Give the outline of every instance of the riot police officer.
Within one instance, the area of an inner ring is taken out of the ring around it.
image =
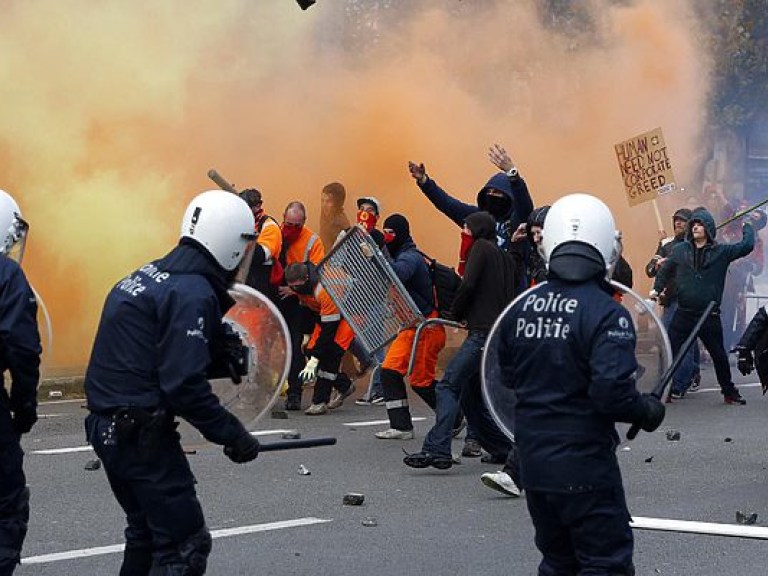
[[[9,194],[0,189],[0,321],[0,555],[0,576],[10,576],[20,561],[21,550],[27,531],[29,516],[29,494],[23,469],[23,452],[20,445],[20,437],[31,430],[37,419],[37,393],[41,348],[36,318],[37,306],[35,296],[20,266],[28,226],[22,218],[19,206]],[[7,369],[11,379],[10,389],[5,386],[4,375]]]
[[[195,482],[175,428],[174,416],[182,417],[196,427],[208,441],[225,446],[224,453],[238,464],[252,460],[258,455],[259,443],[213,394],[208,379],[211,367],[226,363],[227,339],[222,317],[234,303],[227,291],[249,241],[254,238],[254,218],[247,204],[235,195],[221,191],[207,191],[192,199],[182,220],[180,243],[162,259],[146,264],[117,283],[107,296],[86,374],[85,387],[90,414],[86,421],[86,436],[103,462],[111,488],[127,517],[126,544],[120,576],[194,576],[204,574],[212,541],[194,487]]]
[[[503,382],[513,387],[517,395],[514,420],[522,486],[527,492],[527,503],[535,529],[535,542],[543,556],[539,569],[539,576],[560,576],[581,574],[633,576],[633,538],[615,448],[620,443],[614,422],[635,423],[648,432],[656,429],[664,418],[664,405],[653,396],[641,395],[636,388],[635,332],[629,312],[613,299],[613,292],[606,280],[620,256],[620,242],[610,210],[597,198],[584,194],[572,194],[557,201],[548,212],[543,229],[543,249],[548,262],[548,282],[536,286],[519,298],[499,323],[499,360]]]

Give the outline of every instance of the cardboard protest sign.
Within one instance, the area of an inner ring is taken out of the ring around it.
[[[657,128],[615,145],[615,149],[627,196],[630,206],[634,206],[647,201],[656,199],[658,195],[674,191],[676,187],[670,159],[661,128]]]

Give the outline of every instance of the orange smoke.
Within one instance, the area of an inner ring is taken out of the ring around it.
[[[687,184],[699,156],[697,144],[707,90],[706,62],[695,42],[697,32],[684,3],[643,0],[628,8],[593,0],[594,27],[587,35],[562,35],[541,25],[533,3],[464,3],[461,12],[446,10],[446,0],[405,3],[370,29],[370,40],[352,49],[344,41],[344,1],[325,0],[304,13],[292,2],[182,1],[93,4],[85,1],[33,3],[7,2],[0,28],[1,119],[4,129],[0,139],[1,186],[16,197],[32,227],[24,268],[49,307],[54,326],[54,365],[81,365],[87,360],[103,299],[112,284],[141,264],[162,255],[175,243],[182,211],[195,193],[215,187],[205,176],[211,166],[240,188],[254,186],[263,192],[267,211],[278,217],[289,200],[304,200],[310,211],[309,224],[317,229],[320,191],[327,182],[341,181],[347,189],[347,213],[354,214],[354,198],[373,194],[383,202],[383,217],[397,210],[410,218],[414,236],[424,250],[451,263],[457,258],[459,230],[424,199],[407,172],[408,159],[425,163],[429,174],[448,191],[469,203],[494,170],[485,153],[492,142],[504,144],[526,179],[537,206],[575,190],[593,192],[611,205],[623,230],[636,279],[656,246],[655,218],[650,204],[629,210],[612,145],[654,127],[662,126],[678,181]],[[674,210],[674,198],[662,207],[665,219]]]

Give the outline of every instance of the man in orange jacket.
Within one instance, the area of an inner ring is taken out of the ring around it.
[[[315,265],[311,263],[293,263],[286,268],[285,275],[287,286],[297,294],[300,304],[313,311],[318,319],[305,351],[309,358],[300,374],[302,381],[309,381],[316,378],[311,406],[304,413],[308,415],[324,415],[330,409],[338,408],[355,389],[349,377],[340,368],[342,357],[354,338],[354,334],[347,322],[341,318],[340,311],[320,282]],[[331,401],[331,389],[335,387],[339,394]]]
[[[285,406],[285,410],[301,410],[302,381],[298,373],[304,368],[302,346],[303,335],[312,333],[315,323],[315,316],[308,308],[301,306],[294,291],[284,283],[278,288],[279,308],[285,319],[291,335],[292,359],[288,377],[288,391]],[[306,210],[302,202],[292,201],[286,207],[281,228],[283,242],[279,259],[284,269],[295,263],[310,262],[316,266],[325,257],[325,249],[318,235],[305,226],[306,220]]]

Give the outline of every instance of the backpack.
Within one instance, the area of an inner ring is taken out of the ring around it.
[[[451,311],[456,294],[461,283],[461,278],[457,273],[454,268],[440,263],[435,259],[420,251],[419,252],[426,261],[429,270],[433,285],[434,305],[438,313],[440,318],[452,320]]]

